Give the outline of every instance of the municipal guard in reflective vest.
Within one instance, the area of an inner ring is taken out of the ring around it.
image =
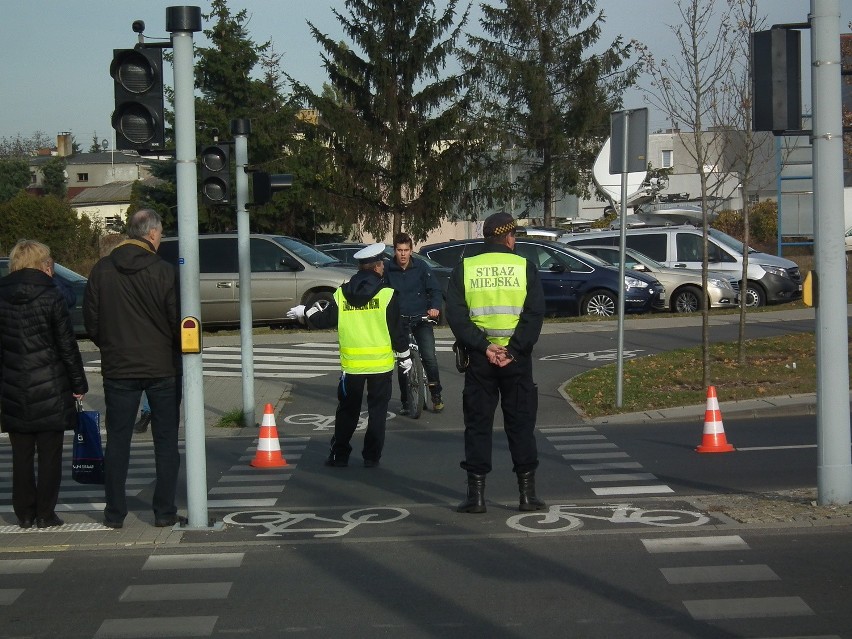
[[[331,303],[324,307],[319,302],[307,309],[302,304],[289,310],[288,318],[297,320],[311,328],[338,328],[339,349],[342,371],[338,387],[338,404],[335,417],[335,431],[331,441],[331,449],[325,465],[335,467],[347,467],[352,448],[350,441],[358,423],[365,385],[367,390],[368,421],[362,452],[364,467],[377,467],[383,451],[387,410],[392,392],[392,371],[397,360],[401,370],[410,371],[412,364],[406,332],[401,321],[397,293],[383,283],[385,244],[378,243],[364,248],[353,255],[359,262],[359,270],[351,279],[336,290]]]
[[[504,426],[519,487],[521,511],[541,510],[547,506],[535,495],[535,472],[538,466],[537,448],[534,434],[538,404],[537,389],[532,377],[532,352],[541,332],[545,307],[542,287],[537,270],[530,261],[514,253],[516,223],[509,213],[496,213],[486,218],[483,228],[485,242],[480,253],[464,258],[455,268],[448,287],[446,309],[447,320],[458,342],[467,351],[468,361],[463,392],[465,458],[461,465],[468,475],[467,499],[458,506],[458,512],[486,513],[484,497],[486,475],[492,470],[492,435],[495,412],[499,400],[502,408]]]

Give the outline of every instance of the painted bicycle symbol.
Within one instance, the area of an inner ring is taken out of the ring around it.
[[[330,416],[317,414],[294,414],[284,418],[284,422],[291,425],[305,425],[314,426],[314,430],[319,431],[328,431],[334,429],[335,415]],[[369,412],[365,411],[359,414],[356,430],[362,430],[366,429]],[[395,417],[395,413],[387,412],[387,419],[391,419]]]
[[[646,510],[626,504],[612,504],[596,506],[569,505],[552,505],[547,512],[533,512],[512,516],[506,522],[509,527],[519,531],[536,533],[559,532],[574,530],[583,527],[583,519],[605,521],[615,524],[633,524],[663,527],[696,527],[707,523],[711,520],[702,513],[684,510],[666,510],[662,509]]]
[[[339,537],[347,534],[361,524],[379,524],[395,522],[407,517],[410,513],[406,509],[393,507],[372,507],[348,511],[339,519],[323,517],[313,513],[292,513],[285,511],[241,511],[228,514],[222,519],[226,523],[239,526],[253,526],[265,528],[265,532],[259,533],[257,537],[276,537],[288,533],[313,533],[314,538],[324,538]]]
[[[589,352],[569,353],[549,355],[539,358],[543,361],[550,360],[586,359],[591,362],[598,361],[611,361],[616,359],[618,355],[617,349],[607,349],[603,350]],[[636,350],[623,350],[623,357],[626,359],[636,357],[639,353],[643,352],[641,348]]]

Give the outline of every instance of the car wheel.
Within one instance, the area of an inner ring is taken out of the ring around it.
[[[673,297],[671,304],[671,308],[672,312],[681,313],[691,313],[699,311],[703,309],[703,296],[699,288],[691,286],[687,286],[677,291]]]
[[[611,316],[615,315],[617,308],[617,298],[610,292],[603,290],[596,290],[591,293],[584,299],[581,310],[582,314],[586,315]]]
[[[746,307],[753,308],[761,307],[766,305],[766,296],[762,288],[758,285],[751,281],[749,281],[746,288]]]
[[[308,308],[312,307],[314,304],[319,303],[320,307],[325,310],[333,300],[333,293],[324,291],[315,293],[309,296],[305,306]]]

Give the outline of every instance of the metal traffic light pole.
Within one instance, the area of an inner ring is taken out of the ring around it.
[[[845,282],[843,180],[843,142],[840,57],[840,12],[838,0],[811,0],[811,81],[813,112],[813,177],[815,260],[818,283]],[[816,316],[817,386],[817,478],[818,500],[821,505],[850,503],[852,499],[852,458],[850,454],[850,428],[847,306],[845,286],[831,286],[831,292],[817,296]]]
[[[231,133],[234,137],[236,169],[235,173],[236,185],[237,224],[239,271],[239,289],[242,378],[243,412],[243,426],[256,426],[255,415],[254,373],[253,358],[253,328],[251,284],[250,241],[250,223],[247,210],[248,196],[248,144],[247,137],[251,132],[251,123],[249,119],[233,119],[231,123]]]
[[[184,317],[200,318],[199,252],[198,239],[198,205],[195,118],[193,32],[201,31],[201,12],[199,7],[178,6],[166,8],[166,29],[172,34],[174,78],[175,134],[175,148],[178,208],[178,227],[180,260],[181,312]],[[184,423],[185,427],[188,529],[210,529],[211,523],[208,518],[204,409],[202,356],[200,352],[183,354]]]

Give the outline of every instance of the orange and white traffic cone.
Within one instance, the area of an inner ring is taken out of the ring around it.
[[[734,446],[728,443],[726,439],[725,433],[715,387],[708,386],[703,436],[702,443],[695,450],[700,453],[718,453],[731,452],[735,450]]]
[[[258,440],[258,445],[255,457],[250,463],[251,466],[262,468],[282,467],[287,465],[287,461],[283,458],[280,447],[272,404],[268,403],[265,408]]]

